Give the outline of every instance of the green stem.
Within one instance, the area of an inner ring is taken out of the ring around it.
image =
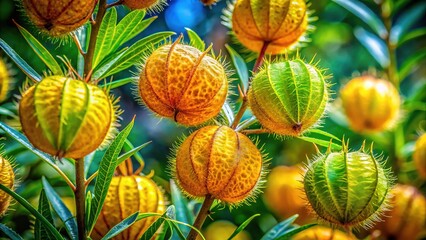
[[[89,77],[90,78],[91,77],[86,75],[90,75],[92,71],[92,62],[96,43],[96,39],[98,35],[101,23],[107,9],[107,1],[105,0],[99,0],[99,6],[95,21],[92,26],[90,37],[89,44],[87,52],[84,56],[85,65],[84,68],[85,77]]]
[[[247,94],[251,85],[251,82],[255,73],[258,71],[263,62],[264,57],[266,53],[267,48],[270,42],[264,42],[258,57],[254,65],[252,72],[252,77],[249,79],[247,88],[246,92],[243,93],[242,99],[242,103],[240,108],[236,115],[234,120],[231,126],[232,129],[236,129],[246,110],[248,106],[248,103]]]
[[[85,209],[86,187],[85,183],[84,164],[84,158],[83,158],[76,159],[75,164],[76,187],[75,194],[76,210],[76,214],[78,230],[78,235],[80,240],[86,240],[87,238],[85,222]]]
[[[205,199],[199,212],[195,221],[193,225],[193,227],[200,230],[205,220],[209,213],[210,208],[214,201],[214,197],[213,197],[210,195],[206,195]],[[196,239],[198,234],[195,230],[191,228],[191,230],[189,234],[188,235],[187,240],[194,240]]]

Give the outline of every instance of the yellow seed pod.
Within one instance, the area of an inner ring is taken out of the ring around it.
[[[415,150],[413,156],[414,162],[418,172],[420,176],[424,179],[426,179],[426,133],[423,133],[418,139],[416,142],[415,146]]]
[[[148,58],[140,74],[139,83],[139,93],[145,105],[151,110],[160,116],[170,118],[178,123],[189,126],[198,125],[216,116],[220,111],[226,99],[228,87],[227,75],[221,63],[211,56],[207,54],[209,50],[202,52],[191,46],[180,44],[177,40],[174,44],[162,46],[154,51]]]
[[[61,36],[73,31],[85,24],[91,16],[98,0],[23,0],[22,3],[25,12],[32,23],[43,32],[44,32],[52,36]]]
[[[390,239],[404,240],[407,239],[417,239],[425,229],[426,223],[426,198],[413,186],[397,184],[392,191],[393,195],[390,204],[390,210],[386,212],[382,222],[376,226],[382,233]]]
[[[219,220],[210,224],[203,233],[206,240],[219,240],[228,239],[234,232],[237,228],[238,227],[231,222],[224,220]],[[236,235],[233,239],[236,240],[250,240],[251,238],[249,234],[245,231],[242,231]],[[200,240],[202,239],[199,235],[196,240]]]
[[[4,101],[7,98],[11,83],[11,79],[9,75],[7,67],[4,61],[0,58],[0,103]]]
[[[113,177],[103,206],[101,212],[92,232],[91,237],[95,240],[101,239],[111,228],[132,214],[138,211],[141,213],[157,213],[162,214],[165,212],[166,206],[165,198],[162,191],[151,178],[151,176],[142,176],[134,175],[131,170],[127,172],[121,172],[121,175]],[[116,239],[124,239],[128,240],[139,239],[152,223],[156,221],[158,217],[148,217],[137,222],[113,238]],[[124,162],[121,167],[126,163]]]
[[[253,51],[260,52],[264,43],[269,43],[265,53],[269,54],[278,54],[284,52],[298,43],[301,38],[306,32],[308,28],[308,19],[307,6],[305,0],[237,0],[232,13],[232,29],[238,39],[244,46]]]
[[[303,192],[303,169],[299,166],[276,166],[269,174],[266,187],[264,194],[264,199],[266,204],[274,213],[278,215],[280,219],[285,219],[290,217],[296,213],[300,216],[296,219],[296,223],[302,224],[310,222],[312,218],[309,214],[309,210],[307,207],[307,203],[304,199],[305,194]]]
[[[191,134],[182,144],[179,148],[176,155],[176,168],[174,169],[177,182],[184,192],[193,197],[201,197],[210,196],[223,202],[232,204],[239,203],[243,201],[254,194],[261,178],[262,170],[262,156],[260,152],[248,137],[225,126],[206,126]]]
[[[88,84],[82,81],[60,76],[51,76],[45,78],[41,81],[23,93],[19,106],[20,119],[23,131],[33,145],[37,148],[45,152],[58,157],[81,158],[95,150],[102,144],[109,134],[114,128],[116,117],[114,105],[106,92],[97,86]]]
[[[351,126],[355,131],[362,132],[377,132],[387,130],[393,126],[399,117],[400,103],[400,97],[396,88],[388,81],[370,76],[363,76],[352,79],[344,86],[340,92],[344,110]]]
[[[1,156],[0,157],[0,183],[5,186],[11,189],[13,188],[14,184],[14,174],[12,166],[8,160]],[[4,191],[0,190],[0,216],[2,216],[6,211],[10,203],[11,197],[11,196],[4,192]]]
[[[293,236],[292,240],[345,240],[354,240],[356,239],[352,237],[341,231],[327,227],[321,226],[315,226],[310,228],[309,228]]]

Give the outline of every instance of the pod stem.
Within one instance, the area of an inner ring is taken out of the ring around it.
[[[252,75],[249,80],[247,84],[247,88],[245,92],[243,92],[242,97],[242,103],[240,108],[235,117],[233,122],[231,126],[232,129],[236,129],[246,110],[248,106],[248,103],[247,94],[251,85],[252,79],[255,74],[259,69],[263,62],[266,52],[268,45],[269,47],[270,42],[264,41],[261,50],[252,70]]]
[[[203,203],[195,221],[193,225],[193,227],[200,230],[205,220],[209,213],[210,208],[212,205],[214,201],[214,197],[210,195],[206,195],[205,199]],[[194,240],[196,239],[198,234],[196,230],[192,228],[187,237],[187,240]]]
[[[76,159],[75,164],[76,187],[75,191],[76,213],[77,222],[78,230],[78,236],[80,240],[85,240],[87,239],[85,222],[85,200],[86,190],[84,170],[84,158],[83,158]]]

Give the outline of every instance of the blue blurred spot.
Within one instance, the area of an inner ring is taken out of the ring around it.
[[[165,14],[165,18],[167,26],[173,31],[178,32],[184,32],[186,27],[193,28],[206,18],[206,14],[202,4],[197,0],[175,0],[170,2],[168,7],[166,9]]]

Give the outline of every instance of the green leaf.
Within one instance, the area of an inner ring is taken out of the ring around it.
[[[384,41],[372,33],[367,31],[364,29],[360,27],[356,27],[354,31],[354,33],[356,37],[360,42],[369,52],[378,63],[384,68],[388,67],[390,62],[389,57],[389,53],[386,47],[386,45]]]
[[[53,223],[53,219],[48,200],[45,193],[44,189],[41,190],[39,201],[38,212],[46,218],[49,222]],[[50,239],[54,240],[55,238],[46,227],[42,224],[41,223],[39,219],[36,219],[35,224],[34,234],[36,240],[41,240]]]
[[[32,146],[32,145],[25,136],[16,130],[10,127],[6,124],[2,122],[0,122],[0,128],[5,131],[5,133],[14,139],[43,160],[44,161],[51,166],[56,169],[59,169],[55,162],[54,158],[47,154],[39,150]]]
[[[149,240],[152,238],[168,216],[172,216],[172,218],[175,214],[175,207],[172,205],[166,209],[166,210],[164,214],[153,223],[150,226],[144,233],[141,237],[140,239],[143,240]]]
[[[278,238],[280,236],[284,234],[290,230],[294,228],[292,225],[295,220],[297,219],[298,215],[296,214],[292,216],[274,226],[274,227],[264,234],[264,236],[260,239],[263,240],[274,240]]]
[[[400,39],[398,43],[398,47],[399,47],[408,42],[417,38],[420,38],[426,36],[426,27],[424,27],[422,28],[416,29],[410,32],[405,35],[403,35],[401,39]]]
[[[167,222],[167,224],[163,226],[163,227],[160,232],[161,233],[158,233],[156,238],[154,239],[157,240],[165,240],[168,232],[169,232],[169,229],[171,232],[172,227],[170,222]],[[173,231],[170,239],[169,237],[169,240],[173,238]],[[183,240],[185,240],[184,238]]]
[[[249,75],[249,74],[247,66],[244,60],[233,48],[226,44],[225,46],[229,53],[234,66],[237,71],[237,73],[241,82],[242,88],[244,91],[245,93],[248,87]]]
[[[135,147],[123,154],[117,159],[117,165],[121,164],[123,162],[127,159],[131,157],[137,153],[142,149],[147,146],[147,145],[151,143],[151,141],[146,143],[145,143],[137,147]]]
[[[138,41],[128,48],[124,53],[124,54],[117,58],[117,59],[113,65],[112,63],[104,73],[100,75],[96,75],[96,78],[104,78],[113,75],[141,62],[145,52],[150,49],[155,45],[161,42],[167,38],[175,34],[174,32],[159,32],[150,35]]]
[[[21,33],[27,42],[40,59],[45,63],[47,67],[51,70],[53,74],[58,75],[63,75],[63,72],[60,66],[53,56],[50,53],[33,35],[21,26],[15,23],[17,25],[18,29]]]
[[[78,239],[78,229],[76,221],[74,217],[71,213],[70,211],[63,202],[61,198],[56,192],[43,175],[42,180],[44,190],[48,199],[52,205],[53,208],[56,213],[64,224],[65,228],[71,239]]]
[[[104,240],[110,239],[119,234],[126,229],[136,222],[139,212],[135,212],[135,213],[126,218],[116,225],[110,229],[106,235],[101,239]]]
[[[0,231],[1,231],[8,237],[9,237],[10,240],[22,240],[24,239],[20,236],[14,231],[5,225],[1,223],[0,224]]]
[[[227,125],[231,125],[233,123],[234,119],[235,118],[234,113],[228,101],[225,101],[224,105],[223,105],[221,110],[221,114],[226,117]]]
[[[361,2],[357,0],[332,0],[336,3],[349,11],[355,15],[361,20],[363,21],[381,37],[383,38],[387,35],[387,31],[385,26],[384,24],[375,13],[364,4]]]
[[[99,171],[94,188],[94,196],[92,200],[88,230],[90,233],[94,226],[99,215],[106,197],[110,183],[112,179],[115,169],[117,165],[117,158],[123,146],[125,141],[133,127],[134,123],[134,118],[115,138],[113,142],[109,146],[104,155],[100,163],[98,172]]]
[[[314,223],[310,224],[308,224],[300,227],[296,227],[292,229],[291,229],[282,235],[278,238],[275,240],[287,240],[292,239],[293,236],[300,232],[305,230],[309,228],[318,225]]]
[[[89,190],[86,194],[85,203],[86,208],[85,211],[86,213],[85,218],[85,222],[86,226],[89,226],[90,217],[92,202],[92,198],[93,196],[91,192]]]
[[[189,28],[185,28],[187,32],[188,36],[190,40],[190,45],[194,47],[203,52],[205,49],[205,43],[197,33]]]
[[[423,50],[419,51],[408,58],[404,61],[398,72],[399,76],[399,79],[403,80],[417,67],[423,66],[421,64],[421,62],[425,59],[426,55],[426,52],[424,48]]]
[[[171,239],[176,239],[176,237],[175,236],[179,239],[181,240],[185,240],[186,239],[184,234],[181,230],[176,222],[168,221],[167,222],[169,226],[170,224],[172,228],[172,230],[173,228],[172,233],[177,233],[175,234],[177,235],[174,235],[173,234]]]
[[[10,117],[15,119],[19,119],[18,117],[15,113],[8,109],[0,106],[0,115],[2,115]]]
[[[336,140],[337,142],[341,142],[341,139],[340,139],[332,134],[329,133],[319,129],[310,129],[309,132],[309,134],[315,133],[316,134],[327,137],[328,138]]]
[[[110,8],[105,15],[102,21],[96,41],[94,53],[93,58],[93,64],[92,68],[94,69],[101,62],[104,57],[110,53],[112,44],[115,40],[114,37],[116,27],[117,17],[117,13],[116,8]]]
[[[2,190],[12,197],[32,214],[34,215],[36,219],[40,220],[40,221],[57,240],[61,240],[64,239],[54,226],[41,214],[26,200],[16,193],[7,187],[0,183],[0,190]]]
[[[111,67],[121,61],[121,57],[125,54],[128,49],[129,48],[124,48],[108,56],[105,60],[100,63],[98,67],[95,71],[92,78],[95,79],[101,79],[106,77],[110,75],[106,75],[106,74]]]
[[[327,147],[328,148],[330,146],[332,150],[340,151],[342,148],[341,146],[335,143],[329,141],[316,138],[303,136],[302,137],[298,137],[298,138],[308,142],[314,143],[318,145],[323,147]]]
[[[426,8],[426,2],[424,1],[420,1],[420,2],[401,14],[396,21],[391,29],[390,40],[393,44],[395,44],[399,43],[402,37],[410,28],[412,26],[420,21],[425,14]]]
[[[186,223],[191,224],[193,223],[195,218],[193,214],[188,208],[187,200],[186,200],[173,180],[170,180],[171,200],[176,209],[176,220]],[[185,226],[181,226],[181,229],[185,236],[189,234],[190,230],[190,228]],[[175,237],[171,239],[176,239],[176,237]]]
[[[28,77],[34,81],[41,81],[42,77],[26,62],[7,44],[4,40],[0,39],[0,48],[4,50],[4,51],[17,65]]]
[[[110,89],[114,89],[125,85],[134,81],[135,79],[132,77],[128,77],[130,78],[126,78],[112,81],[105,84],[102,84],[99,86],[104,87]]]
[[[229,240],[231,240],[247,227],[248,224],[256,217],[260,216],[262,214],[255,214],[253,215],[241,224],[233,233],[228,239]]]

